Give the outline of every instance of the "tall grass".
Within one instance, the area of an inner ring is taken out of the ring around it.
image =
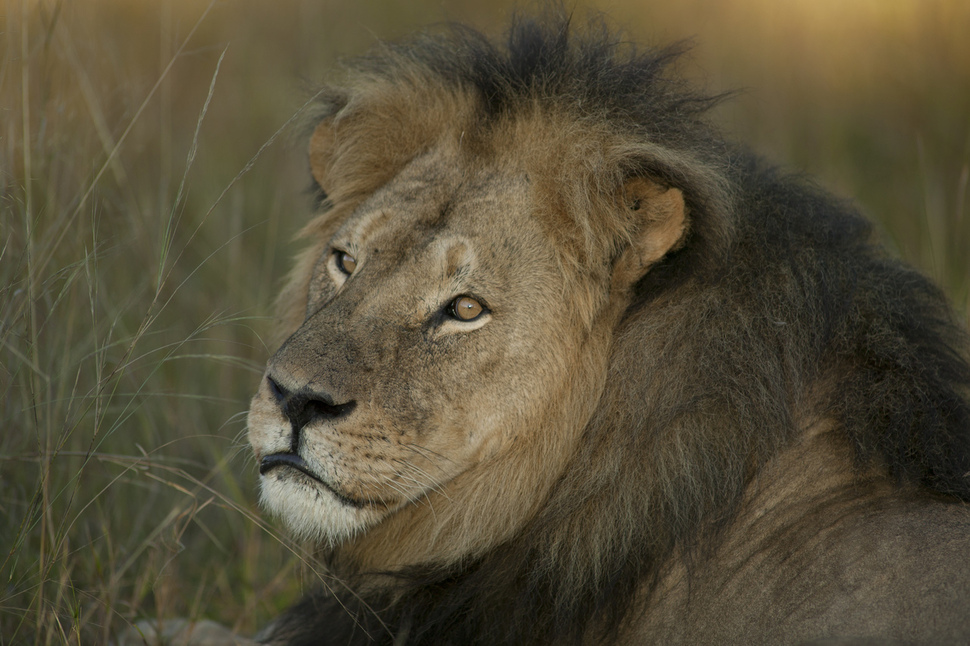
[[[3,395],[0,475],[2,482],[0,634],[5,643],[100,643],[136,616],[213,614],[245,631],[267,616],[259,589],[285,589],[294,566],[283,543],[251,520],[253,479],[241,436],[246,395],[260,374],[271,294],[283,269],[279,251],[296,222],[284,230],[281,212],[300,210],[298,165],[285,161],[285,151],[268,148],[255,163],[277,168],[280,177],[255,184],[234,177],[286,119],[284,112],[263,120],[263,131],[245,142],[228,135],[221,144],[208,144],[212,123],[227,117],[216,105],[231,44],[201,37],[208,18],[188,7],[122,16],[123,6],[84,7],[43,3],[17,7],[7,13],[7,33],[2,95],[20,100],[3,106],[3,238],[0,310],[0,391]]]
[[[206,616],[251,633],[312,584],[301,550],[260,518],[254,504],[255,472],[244,437],[244,412],[268,352],[273,298],[293,249],[289,241],[308,213],[306,164],[287,124],[338,53],[359,53],[377,36],[394,38],[428,22],[458,17],[493,30],[505,20],[503,7],[466,2],[338,2],[231,3],[7,0],[0,27],[0,451],[0,644],[102,643],[140,617]],[[726,128],[764,152],[814,174],[879,218],[897,252],[939,280],[965,313],[970,283],[970,227],[965,196],[970,172],[970,9],[964,3],[916,0],[832,4],[765,0],[693,0],[681,3],[614,2],[611,11],[638,38],[660,42],[694,35],[698,45],[683,70],[715,90],[742,87],[742,95],[716,115]]]

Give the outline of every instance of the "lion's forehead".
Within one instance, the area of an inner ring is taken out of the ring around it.
[[[452,277],[473,269],[484,269],[493,274],[502,274],[532,260],[549,260],[556,247],[533,216],[531,188],[527,176],[483,169],[473,171],[457,165],[453,168],[441,168],[446,162],[432,163],[422,160],[406,169],[352,212],[335,237],[335,242],[362,256],[376,252],[389,264],[400,266],[407,261],[414,263],[419,271],[432,271]]]

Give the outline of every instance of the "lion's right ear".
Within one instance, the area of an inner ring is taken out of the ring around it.
[[[319,123],[312,133],[309,144],[309,162],[312,175],[323,193],[328,196],[331,192],[330,177],[330,172],[334,155],[335,133],[334,117],[328,117]]]
[[[664,186],[644,177],[634,177],[625,182],[622,189],[620,208],[626,209],[639,225],[614,268],[613,283],[615,288],[627,289],[646,273],[650,267],[670,252],[680,247],[686,236],[688,221],[683,195],[680,189]]]

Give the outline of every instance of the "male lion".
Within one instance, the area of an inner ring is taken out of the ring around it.
[[[778,644],[823,641],[967,643],[970,637],[970,382],[966,340],[938,289],[873,244],[868,223],[850,206],[722,141],[703,116],[715,99],[696,95],[666,71],[677,50],[634,51],[598,26],[572,31],[565,19],[517,22],[503,48],[464,27],[379,49],[349,65],[345,84],[326,89],[309,143],[309,166],[321,192],[321,214],[304,230],[308,243],[281,298],[286,340],[272,358],[249,413],[249,437],[260,467],[262,503],[301,536],[319,543],[335,583],[303,601],[275,622],[264,639],[273,644]]]

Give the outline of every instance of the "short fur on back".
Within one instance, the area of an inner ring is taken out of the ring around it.
[[[566,17],[515,21],[504,47],[463,26],[398,44],[385,44],[348,65],[345,83],[327,90],[316,120],[340,123],[339,148],[313,164],[331,166],[336,192],[320,196],[325,213],[305,230],[312,247],[300,260],[282,300],[287,334],[304,320],[312,265],[339,219],[447,133],[458,133],[466,154],[514,159],[528,170],[549,211],[535,216],[556,226],[562,270],[579,284],[590,258],[614,258],[642,224],[602,206],[623,182],[638,175],[681,191],[689,221],[687,236],[634,285],[632,300],[614,328],[604,389],[580,438],[546,494],[514,534],[472,555],[411,564],[351,593],[339,588],[312,594],[276,622],[272,642],[316,644],[324,634],[336,644],[477,644],[604,643],[631,633],[678,564],[700,574],[713,567],[767,466],[819,429],[844,453],[836,469],[868,491],[878,483],[896,494],[958,506],[970,499],[970,378],[965,337],[939,290],[915,271],[886,256],[857,210],[804,179],[786,174],[721,138],[704,117],[718,99],[697,94],[669,72],[681,49],[638,50],[596,22],[577,30]],[[783,551],[788,539],[780,535],[768,546]]]

